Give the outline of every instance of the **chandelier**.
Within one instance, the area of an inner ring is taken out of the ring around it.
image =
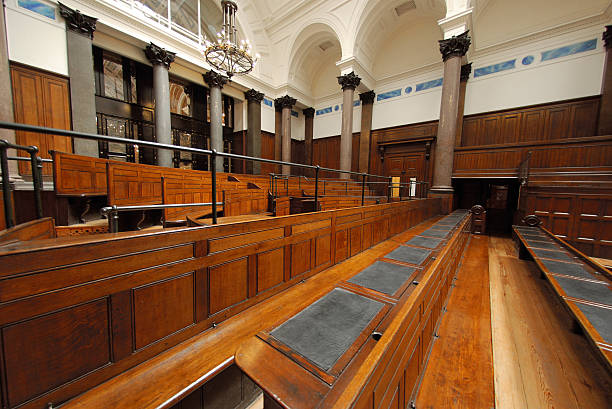
[[[249,40],[241,40],[239,45],[236,26],[236,18],[237,4],[231,0],[221,0],[223,11],[223,25],[221,30],[217,35],[216,43],[205,39],[205,47],[202,52],[210,66],[221,72],[225,72],[230,79],[234,75],[242,75],[251,72],[259,59],[259,53],[254,58],[251,54],[252,48]]]

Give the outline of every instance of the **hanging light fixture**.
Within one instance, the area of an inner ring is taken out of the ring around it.
[[[259,59],[259,55],[251,56],[252,48],[249,40],[241,40],[239,45],[236,26],[236,17],[237,5],[234,1],[228,0],[221,0],[223,11],[223,25],[221,30],[218,34],[215,42],[205,39],[205,47],[202,52],[209,64],[217,71],[224,72],[230,79],[234,75],[242,75],[251,72]]]

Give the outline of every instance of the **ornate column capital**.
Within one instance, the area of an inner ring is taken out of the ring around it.
[[[173,61],[174,63],[175,56],[176,54],[160,47],[152,43],[150,43],[145,49],[145,55],[153,65],[163,65],[168,69]]]
[[[255,90],[256,89],[250,89],[244,93],[245,97],[246,100],[250,102],[261,103],[264,98],[264,94]]]
[[[607,50],[611,48],[612,48],[612,25],[607,25],[602,37],[604,44],[605,49]]]
[[[97,18],[91,17],[83,14],[78,10],[72,9],[61,3],[58,3],[60,15],[66,20],[66,25],[68,29],[93,39],[93,34],[96,28]]]
[[[228,82],[228,78],[216,72],[211,70],[204,74],[203,73],[203,78],[206,84],[210,87],[214,87],[223,88],[224,85]]]
[[[361,81],[361,78],[356,75],[354,71],[351,73],[337,77],[338,81],[342,88],[342,90],[350,89],[355,90],[359,85]]]
[[[359,94],[359,97],[363,105],[369,104],[373,104],[375,97],[376,93],[372,90]]]
[[[461,82],[464,82],[468,80],[470,75],[472,71],[472,63],[468,63],[461,66],[461,70],[460,79]]]
[[[314,118],[315,110],[314,108],[310,107],[303,110],[303,113],[306,118]]]
[[[275,99],[275,107],[279,107],[281,110],[285,108],[291,108],[295,105],[297,101],[296,99],[289,96],[290,95],[285,95],[285,96]]]
[[[457,56],[464,56],[467,52],[471,43],[471,38],[468,36],[469,30],[457,36],[453,36],[450,38],[443,40],[439,40],[439,45],[442,56],[444,61],[448,60],[450,57]]]

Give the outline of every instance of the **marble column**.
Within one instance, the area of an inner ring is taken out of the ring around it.
[[[96,28],[96,18],[84,15],[78,10],[73,10],[59,2],[59,11],[66,22],[67,57],[70,80],[70,97],[72,121],[72,130],[87,133],[97,134],[95,95],[95,86],[92,43],[93,35]],[[97,141],[73,138],[74,152],[80,155],[99,157],[99,150]]]
[[[454,150],[457,128],[457,118],[459,105],[461,62],[470,45],[471,41],[467,31],[463,34],[439,41],[444,64],[444,72],[439,124],[435,152],[433,186],[430,191],[432,196],[444,198],[443,211],[448,212],[452,207],[453,188],[451,184]]]
[[[287,95],[277,99],[275,103],[282,109],[281,116],[282,151],[281,160],[285,162],[291,162],[291,112],[294,105],[296,104],[297,100]],[[291,174],[292,168],[287,165],[283,165],[281,169],[282,175],[287,175]]]
[[[460,84],[459,99],[457,121],[457,129],[456,133],[455,146],[457,147],[461,146],[462,140],[463,122],[464,114],[465,98],[466,92],[467,82],[470,76],[472,69],[472,63],[461,65]]]
[[[278,161],[282,160],[282,108],[279,99],[275,99],[274,103],[275,111],[275,125],[274,148],[274,159]],[[281,166],[275,166],[275,173],[281,173]]]
[[[338,81],[342,88],[343,92],[343,99],[342,122],[340,148],[340,169],[349,171],[351,170],[352,156],[352,132],[354,91],[360,83],[361,79],[353,71],[351,73],[338,77]],[[339,178],[350,179],[350,174],[341,173]]]
[[[262,143],[261,130],[261,103],[265,95],[253,89],[251,89],[244,94],[247,101],[247,128],[246,153],[248,156],[261,157],[261,147]],[[261,163],[246,161],[246,173],[259,174],[261,173]]]
[[[314,108],[305,108],[303,112],[305,119],[305,164],[309,165],[313,165],[313,145],[314,123],[314,118],[315,112]]]
[[[373,90],[360,94],[361,106],[362,106],[361,115],[361,129],[359,143],[359,172],[364,173],[369,173],[369,164],[371,140],[372,116],[375,94]]]
[[[604,66],[600,106],[598,128],[597,135],[612,135],[612,25],[608,25],[605,32],[603,34],[603,41],[606,52]]]
[[[8,122],[14,122],[14,117],[12,91],[11,78],[8,51],[8,46],[6,34],[6,29],[4,7],[2,7],[0,14],[0,120]],[[16,139],[15,132],[11,130],[0,129],[0,139],[4,139],[12,143],[16,143]],[[10,177],[11,180],[19,177],[17,161],[8,161]],[[9,155],[14,156],[18,156],[14,151],[9,150]],[[4,219],[1,219],[0,224],[4,223]]]
[[[210,71],[203,75],[204,80],[209,87],[210,96],[209,100],[210,106],[210,135],[211,149],[214,149],[218,152],[223,152],[223,125],[222,123],[223,107],[221,90],[228,80],[226,77],[213,71]],[[222,172],[224,171],[222,158],[217,158],[216,163],[216,168],[217,172]]]
[[[166,50],[152,43],[145,48],[145,54],[153,66],[153,81],[155,108],[155,129],[156,139],[157,143],[172,144],[172,139],[169,84],[169,68],[175,57],[175,53]],[[166,167],[173,167],[173,152],[169,150],[160,150],[157,151],[157,159],[158,165]]]

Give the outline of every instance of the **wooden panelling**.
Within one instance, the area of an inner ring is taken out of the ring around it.
[[[593,136],[596,134],[597,116],[599,108],[599,97],[591,97],[583,99],[524,108],[520,108],[492,113],[472,115],[464,117],[461,146],[475,146],[513,144],[525,142],[545,141]]]
[[[439,212],[439,199],[426,199],[344,210],[288,216],[280,218],[197,228],[143,234],[123,233],[77,238],[61,238],[38,241],[39,245],[15,244],[0,251],[0,262],[3,266],[0,276],[0,330],[3,334],[2,377],[9,386],[9,409],[24,401],[23,409],[33,409],[44,406],[49,402],[62,402],[162,352],[259,302],[272,296],[332,265],[334,260],[336,236],[344,234],[344,258],[348,257],[349,234],[367,223],[378,231],[370,244],[375,244],[393,235],[386,227],[392,219],[401,231]],[[344,221],[338,235],[336,219]],[[353,238],[355,250],[359,240]]]
[[[612,170],[612,137],[593,137],[589,138],[575,139],[571,141],[558,141],[548,144],[529,144],[512,147],[497,146],[493,149],[456,148],[455,153],[453,177],[459,177],[490,176],[517,176],[518,168],[521,163],[527,156],[529,152],[533,153],[530,160],[530,185],[554,181],[566,183],[576,182],[576,175],[580,176],[580,181],[603,182],[610,181],[608,173]]]
[[[310,239],[291,245],[291,278],[295,277],[309,271],[311,268],[311,240]]]
[[[593,257],[612,258],[612,236],[609,232],[612,228],[612,194],[588,194],[580,192],[573,192],[553,191],[545,189],[530,188],[527,193],[526,206],[526,214],[535,214],[542,220],[543,226],[559,237],[567,241],[584,253]]]
[[[257,294],[271,288],[283,282],[284,274],[284,248],[278,248],[257,255],[257,267],[258,271],[257,278]]]
[[[52,155],[53,159],[54,185],[56,194],[72,196],[86,195],[90,196],[107,194],[107,160],[76,155],[53,151]]]
[[[194,323],[195,319],[194,298],[193,290],[194,286],[193,273],[183,276],[137,288],[133,290],[134,315],[134,330],[135,350],[140,349],[154,342]]]
[[[245,257],[219,265],[209,267],[209,310],[211,315],[247,299],[248,283],[248,269],[247,258]]]
[[[11,70],[13,93],[15,122],[61,129],[71,129],[71,118],[69,98],[69,84],[67,79],[48,73],[17,65],[12,65]],[[16,136],[17,144],[28,146],[33,145],[39,147],[39,155],[43,158],[50,158],[49,151],[54,150],[62,152],[72,152],[72,141],[68,137],[17,131]],[[31,174],[30,164],[19,162],[20,174]],[[43,164],[43,174],[52,175],[51,165]],[[20,156],[27,156],[20,152]]]
[[[63,384],[86,374],[107,364],[110,360],[108,324],[108,304],[105,298],[82,305],[72,306],[67,309],[8,326],[2,329],[4,363],[5,367],[7,395],[7,403],[9,407],[14,407],[24,402]]]

